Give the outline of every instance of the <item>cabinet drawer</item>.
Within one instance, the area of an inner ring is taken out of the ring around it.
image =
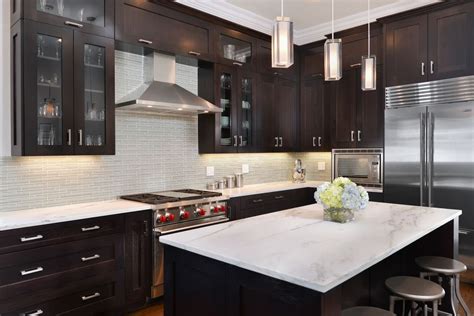
[[[243,197],[241,199],[241,209],[245,210],[248,209],[255,209],[264,208],[266,203],[269,201],[269,197],[271,197],[267,194],[262,194],[258,195],[254,195]]]
[[[122,285],[118,282],[111,281],[100,285],[90,286],[73,293],[48,301],[30,305],[26,307],[21,307],[1,315],[7,316],[30,315],[46,316],[53,315],[91,315],[99,312],[110,311],[118,308],[121,304],[123,292]]]
[[[266,213],[270,212],[283,210],[292,207],[293,197],[293,193],[295,193],[291,190],[289,191],[283,191],[275,192],[268,194],[266,207],[265,212]]]
[[[61,243],[69,241],[88,238],[110,234],[123,232],[123,215],[117,215],[70,222],[31,227],[19,229],[0,232],[0,254],[45,246],[52,244]]]
[[[17,252],[0,255],[0,284],[5,285],[33,280],[54,274],[94,265],[105,262],[109,262],[114,265],[118,269],[122,268],[122,239],[121,235],[109,235],[104,237],[99,237],[38,248]]]

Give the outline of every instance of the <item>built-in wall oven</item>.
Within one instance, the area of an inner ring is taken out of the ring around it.
[[[339,177],[345,177],[350,179],[357,184],[366,187],[372,191],[383,191],[383,149],[379,148],[372,148],[370,149],[334,149],[332,152],[332,179]]]

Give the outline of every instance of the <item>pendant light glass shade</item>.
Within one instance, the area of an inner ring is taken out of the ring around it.
[[[376,90],[377,75],[376,66],[376,57],[375,55],[372,55],[368,56],[362,56],[361,69],[361,80],[362,78],[361,86],[362,90],[366,91],[375,90]]]
[[[327,39],[324,45],[324,61],[325,81],[334,81],[342,79],[342,43],[341,39]]]
[[[277,17],[273,27],[272,42],[272,68],[287,68],[294,64],[294,59],[293,31],[293,24],[289,17],[281,16]]]

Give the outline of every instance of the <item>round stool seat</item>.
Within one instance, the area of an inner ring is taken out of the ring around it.
[[[342,312],[342,316],[395,316],[395,314],[385,310],[373,307],[359,306],[360,307],[355,307],[343,310]]]
[[[443,257],[425,256],[423,257],[419,257],[415,259],[416,264],[420,267],[428,271],[442,274],[447,275],[459,274],[466,271],[467,269],[466,265],[463,263],[453,259]]]
[[[385,283],[388,289],[398,296],[405,299],[415,301],[434,301],[444,297],[445,293],[444,289],[439,285],[431,281],[419,278],[408,276],[398,276],[387,279]]]

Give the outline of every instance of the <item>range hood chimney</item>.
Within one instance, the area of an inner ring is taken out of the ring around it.
[[[153,55],[153,80],[144,84],[126,96],[116,105],[118,110],[122,110],[138,112],[145,112],[151,114],[162,114],[166,113],[170,114],[192,115],[206,113],[221,113],[222,109],[176,84],[176,63],[175,56],[162,54],[154,52]]]

